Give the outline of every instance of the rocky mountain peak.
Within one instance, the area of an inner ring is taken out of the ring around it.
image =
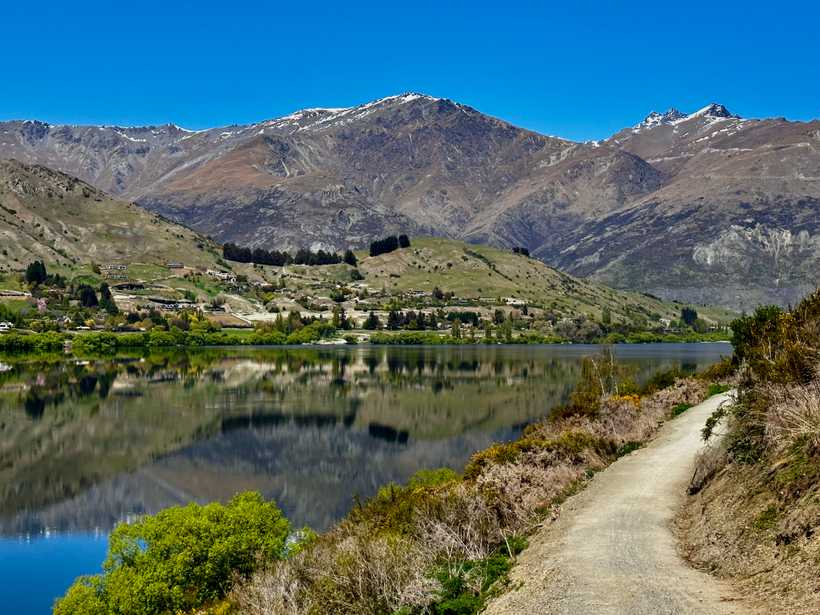
[[[689,116],[690,118],[699,117],[722,118],[739,118],[740,116],[731,113],[724,105],[716,103],[710,103],[710,104],[697,111]]]
[[[687,116],[675,108],[671,108],[663,113],[659,113],[653,110],[639,125],[639,127],[651,127],[666,124],[670,124]]]

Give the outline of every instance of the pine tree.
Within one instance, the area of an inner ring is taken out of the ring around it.
[[[381,323],[379,317],[371,310],[367,318],[363,324],[363,328],[367,330],[377,330],[381,328]]]
[[[397,330],[401,328],[403,319],[401,314],[395,310],[391,310],[388,315],[387,328],[391,330]]]
[[[461,323],[459,319],[455,319],[452,323],[451,334],[453,338],[457,339],[461,339]]]
[[[40,261],[34,261],[27,266],[25,274],[25,278],[26,282],[34,284],[42,284],[47,278],[47,272],[44,263]]]
[[[101,285],[99,290],[100,294],[100,306],[108,313],[112,315],[118,314],[119,311],[114,300],[107,283],[103,282]]]

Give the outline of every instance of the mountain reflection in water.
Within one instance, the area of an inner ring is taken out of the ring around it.
[[[550,408],[566,399],[579,375],[581,357],[597,352],[595,347],[561,346],[553,347],[470,347],[315,349],[225,349],[149,354],[83,361],[66,358],[5,360],[13,368],[0,374],[0,534],[10,536],[108,531],[119,521],[191,501],[226,500],[238,491],[257,490],[276,501],[294,523],[324,529],[348,511],[355,496],[367,498],[388,481],[405,482],[417,469],[447,466],[460,469],[472,453],[496,441],[515,437],[524,425],[545,415]],[[727,344],[618,346],[618,356],[633,366],[639,381],[660,369],[675,366],[688,371],[707,366],[731,351]]]

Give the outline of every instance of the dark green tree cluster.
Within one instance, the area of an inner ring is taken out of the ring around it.
[[[389,236],[383,239],[374,241],[370,245],[370,256],[376,256],[392,252],[400,248],[405,248],[410,247],[410,241],[408,236],[404,234],[397,236]]]
[[[382,328],[382,323],[378,316],[371,310],[363,324],[363,328],[366,330],[377,330]]]
[[[685,307],[681,309],[681,320],[685,325],[689,326],[693,326],[699,317],[697,312],[694,308],[690,307]]]
[[[241,247],[233,243],[227,243],[223,245],[223,258],[230,261],[278,266],[283,266],[292,262],[291,256],[286,252],[274,251],[270,251],[260,248],[255,248]]]
[[[95,290],[89,285],[85,284],[82,284],[76,288],[75,295],[82,307],[91,308],[97,307],[99,303]]]
[[[515,247],[514,246],[513,251],[515,254],[519,254],[524,256],[529,257],[530,255],[529,249],[525,247]]]
[[[426,314],[423,312],[416,312],[412,310],[406,312],[402,312],[397,310],[391,310],[388,314],[387,329],[394,330],[404,329],[409,330],[436,330],[438,327],[438,319],[434,313]]]
[[[446,319],[451,322],[459,320],[461,324],[471,324],[477,327],[480,322],[480,318],[479,313],[467,311],[452,311],[447,313]]]
[[[42,261],[34,261],[27,266],[25,274],[25,280],[30,284],[41,284],[45,282],[47,278],[47,273],[45,265]]]
[[[260,248],[253,248],[241,247],[233,243],[225,243],[223,247],[223,258],[234,262],[249,263],[276,266],[284,266],[290,264],[315,266],[320,265],[338,264],[343,262],[343,257],[338,254],[321,250],[314,252],[305,248],[300,248],[293,257],[287,252],[274,250],[270,251]],[[344,262],[355,265],[355,255],[348,249],[349,256],[346,252]],[[352,257],[352,263],[347,260]]]
[[[109,314],[113,315],[119,313],[119,311],[113,298],[109,287],[107,283],[103,282],[100,287],[100,293],[99,306]]]
[[[334,306],[331,323],[335,329],[348,330],[353,328],[354,324],[349,317],[347,317],[345,310],[341,305]]]

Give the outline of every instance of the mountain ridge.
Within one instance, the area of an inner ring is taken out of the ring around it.
[[[619,287],[652,292],[665,298],[686,300],[716,293],[716,301],[739,310],[760,302],[788,303],[814,285],[813,266],[800,266],[797,260],[820,256],[820,221],[812,214],[820,197],[820,122],[790,122],[779,119],[749,120],[714,102],[688,115],[676,110],[651,114],[642,122],[601,141],[580,143],[523,129],[446,98],[407,92],[351,107],[304,109],[253,124],[189,131],[172,124],[141,127],[76,127],[32,122],[0,122],[0,155],[59,169],[219,240],[263,247],[333,249],[362,245],[389,233],[427,234],[505,247],[522,246],[549,264]],[[756,279],[748,264],[762,263],[767,279]]]

